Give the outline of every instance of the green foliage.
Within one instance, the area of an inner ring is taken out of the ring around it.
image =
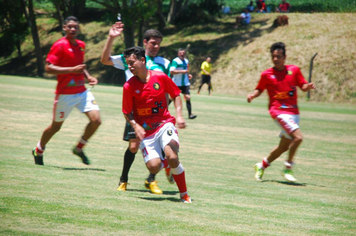
[[[342,1],[334,0],[287,0],[292,6],[291,12],[356,12],[356,0],[340,0]],[[236,1],[232,0],[225,0],[226,6],[230,6],[233,10],[238,11],[242,11],[242,9],[246,7],[249,1],[241,0]],[[270,6],[272,12],[281,2],[281,0],[266,0],[265,2],[267,6]]]

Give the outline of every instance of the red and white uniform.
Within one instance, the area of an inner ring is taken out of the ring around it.
[[[144,128],[146,133],[145,137],[155,134],[165,124],[169,122],[173,123],[175,125],[176,122],[175,117],[170,114],[168,110],[168,106],[166,96],[166,92],[173,98],[174,98],[180,95],[180,90],[168,76],[162,72],[154,71],[149,70],[150,78],[148,82],[146,83],[141,82],[136,76],[133,77],[124,84],[122,106],[122,112],[125,114],[130,114],[133,112],[134,120]]]
[[[281,71],[278,71],[273,68],[270,68],[262,72],[260,80],[256,88],[258,90],[261,92],[266,88],[269,96],[269,111],[272,118],[275,119],[279,114],[299,115],[299,110],[297,104],[297,87],[301,88],[307,82],[298,67],[293,65],[285,65],[285,69]]]
[[[46,61],[56,66],[65,67],[73,67],[78,65],[83,64],[84,60],[85,46],[85,42],[78,40],[76,40],[76,45],[71,44],[65,36],[57,41],[53,44],[47,57]],[[85,83],[85,79],[84,74],[77,74],[73,73],[71,74],[65,74],[57,75],[57,81],[56,94],[76,94],[84,92],[86,89],[84,85]]]

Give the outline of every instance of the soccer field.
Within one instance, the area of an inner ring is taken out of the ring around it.
[[[199,116],[194,120],[187,120],[187,129],[179,130],[180,140],[180,159],[186,170],[188,191],[193,200],[192,204],[180,204],[177,186],[168,183],[163,172],[158,174],[156,180],[163,191],[163,195],[152,195],[143,186],[148,173],[140,154],[136,155],[129,177],[128,192],[116,192],[121,171],[123,155],[127,147],[127,142],[122,141],[124,118],[121,111],[122,87],[98,85],[92,91],[101,109],[102,125],[86,146],[86,152],[92,162],[91,166],[86,166],[70,152],[82,133],[87,122],[87,117],[74,110],[59,131],[47,145],[44,160],[44,166],[35,166],[30,150],[37,144],[44,129],[50,124],[52,117],[52,107],[56,82],[51,80],[0,75],[0,82],[0,235],[206,235],[355,235],[356,230],[356,109],[354,105],[305,102],[305,95],[299,90],[301,117],[301,129],[304,135],[304,140],[298,151],[294,173],[299,182],[292,184],[284,181],[280,173],[286,153],[264,172],[263,182],[255,182],[253,165],[267,155],[278,142],[278,129],[269,116],[267,109],[267,99],[264,95],[248,104],[245,98],[224,95],[224,91],[214,91],[213,96],[208,96],[204,86],[199,96],[192,90],[192,101],[193,113]],[[184,105],[183,114],[187,118],[187,112]],[[170,110],[175,114],[172,104]]]

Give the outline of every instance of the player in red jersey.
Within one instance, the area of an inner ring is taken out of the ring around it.
[[[128,67],[134,76],[124,84],[122,104],[122,110],[126,119],[134,129],[136,136],[140,141],[140,149],[142,153],[147,167],[150,173],[156,174],[163,168],[170,166],[175,181],[179,189],[181,201],[187,203],[192,203],[187,191],[185,176],[185,171],[178,157],[179,142],[177,129],[175,127],[176,122],[179,128],[185,128],[185,122],[182,116],[182,102],[180,96],[180,90],[168,76],[162,72],[147,70],[146,63],[145,50],[141,47],[133,47],[125,50],[124,55]],[[169,113],[168,108],[168,103],[166,97],[167,92],[173,100],[176,111],[176,118]],[[166,159],[163,158],[161,150],[164,150]]]
[[[274,67],[266,70],[262,72],[260,80],[256,88],[253,93],[247,96],[247,100],[249,103],[255,98],[259,96],[266,88],[269,96],[269,111],[271,116],[282,131],[280,135],[281,139],[279,145],[272,150],[272,152],[259,163],[255,164],[255,179],[261,181],[266,168],[283,153],[289,150],[288,159],[284,162],[285,168],[282,174],[287,181],[291,182],[295,182],[296,180],[292,172],[293,161],[297,150],[303,139],[299,124],[299,110],[297,104],[297,87],[298,87],[305,92],[315,88],[314,83],[308,83],[304,78],[299,68],[293,65],[285,65],[286,53],[285,44],[281,42],[272,44],[270,50]]]
[[[53,44],[47,57],[45,69],[47,73],[57,75],[57,84],[53,112],[53,119],[51,125],[44,130],[41,138],[36,147],[32,150],[32,154],[37,165],[43,165],[43,154],[46,145],[50,140],[60,129],[64,121],[68,116],[73,108],[76,107],[88,117],[90,121],[86,127],[84,133],[76,146],[71,152],[80,157],[83,163],[89,165],[90,161],[84,153],[82,149],[97,129],[101,123],[99,108],[92,93],[84,87],[86,77],[90,85],[94,86],[98,83],[97,79],[91,76],[86,69],[86,65],[83,64],[84,60],[85,42],[76,39],[79,27],[79,20],[75,17],[70,15],[64,22],[63,29],[67,35],[60,39]]]

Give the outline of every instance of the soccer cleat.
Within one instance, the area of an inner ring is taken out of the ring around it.
[[[120,182],[118,186],[117,191],[126,191],[128,183],[126,182]]]
[[[191,114],[190,116],[189,114],[189,119],[194,119],[198,116],[197,115]]]
[[[170,167],[165,169],[167,179],[169,183],[174,184],[175,182],[175,180],[174,180],[172,172]]]
[[[186,194],[182,197],[181,198],[181,202],[186,203],[192,203],[192,201],[189,195],[187,194]]]
[[[42,156],[38,156],[36,152],[36,147],[34,147],[32,151],[32,156],[33,154],[34,160],[36,165],[44,165],[43,160],[43,154]]]
[[[262,177],[264,173],[264,170],[263,169],[259,167],[259,163],[258,163],[254,165],[255,171],[256,172],[255,175],[255,179],[258,181],[262,181]]]
[[[297,181],[295,177],[294,178],[293,173],[291,169],[286,169],[284,170],[283,170],[281,174],[282,174],[282,175],[287,181],[291,182],[295,182]]]
[[[83,151],[79,152],[79,150],[78,152],[75,146],[73,150],[72,150],[74,155],[76,155],[81,158],[82,162],[87,165],[90,165],[90,162],[86,155],[85,155]]]
[[[164,192],[158,187],[157,182],[157,181],[148,182],[146,179],[145,183],[145,187],[151,191],[151,193],[156,194],[161,194]]]

